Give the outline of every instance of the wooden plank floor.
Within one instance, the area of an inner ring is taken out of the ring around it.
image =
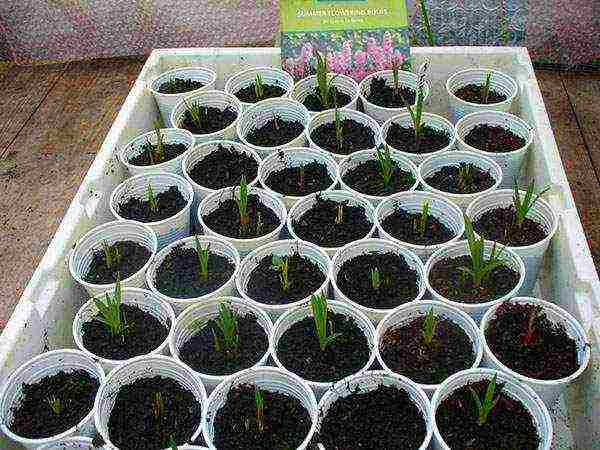
[[[9,317],[27,282],[36,267],[122,103],[143,64],[143,58],[121,58],[35,67],[3,66],[0,71],[0,189],[0,314],[0,330]],[[538,71],[538,77],[565,167],[597,267],[600,266],[600,100],[600,73],[591,74]]]

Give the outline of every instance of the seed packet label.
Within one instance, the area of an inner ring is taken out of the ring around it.
[[[394,62],[401,64],[409,57],[410,50],[407,8],[405,0],[283,0],[279,2],[281,25],[281,55],[283,68],[298,80],[314,73],[315,49],[327,55],[328,66],[330,71],[347,75],[359,81],[369,74],[376,71],[390,69]]]

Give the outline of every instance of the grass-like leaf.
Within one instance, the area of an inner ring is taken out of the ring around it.
[[[322,54],[317,50],[315,48],[314,53],[316,60],[316,72],[317,94],[324,108],[328,108],[334,105],[335,100],[333,97],[332,84],[337,75],[328,78],[328,69],[326,56]]]
[[[166,157],[166,151],[164,141],[164,136],[161,130],[163,127],[162,120],[156,120],[154,123],[154,130],[157,136],[157,143],[153,150],[152,146],[149,147],[149,154],[152,165],[160,163],[164,161]]]
[[[153,416],[156,420],[160,420],[165,414],[165,407],[163,398],[161,392],[155,392],[152,397],[151,402],[151,407]]]
[[[208,280],[209,272],[209,259],[210,251],[209,253],[210,245],[202,247],[198,238],[198,236],[195,236],[195,244],[199,265],[199,274],[201,279],[205,281]]]
[[[240,224],[243,228],[249,224],[248,205],[248,190],[249,190],[245,175],[242,175],[240,183],[238,196],[234,198],[238,207],[240,220]]]
[[[385,187],[389,187],[393,176],[394,168],[395,167],[390,154],[389,146],[386,144],[382,150],[379,148],[376,149],[376,157],[378,162],[379,168],[379,172],[382,178]]]
[[[382,283],[381,275],[377,267],[373,268],[375,269],[371,269],[370,274],[371,284],[373,289],[378,291]]]
[[[263,432],[265,427],[264,418],[265,403],[264,396],[261,390],[257,386],[255,390],[256,418],[257,426],[259,432]]]
[[[491,88],[491,76],[492,76],[491,72],[488,72],[486,76],[484,84],[482,87],[482,92],[481,94],[483,103],[487,103],[488,101],[489,96]]]
[[[423,324],[423,331],[422,329],[424,341],[427,345],[431,345],[434,340],[438,319],[435,314],[432,306],[428,311],[425,317]]]
[[[102,243],[102,249],[105,257],[105,261],[108,268],[113,270],[117,268],[121,262],[123,257],[122,244],[120,243],[116,243],[112,245],[108,244],[108,242],[104,241]]]
[[[474,389],[470,388],[471,393],[473,399],[476,406],[476,410],[478,419],[478,423],[480,426],[486,424],[489,416],[489,415],[493,408],[497,403],[500,397],[495,395],[497,379],[497,374],[492,379],[488,384],[484,398],[482,402],[477,393]]]
[[[282,292],[288,292],[290,287],[289,272],[289,257],[281,257],[273,254],[272,259],[272,266],[278,273],[278,275]]]
[[[432,30],[431,23],[430,23],[428,7],[427,8],[426,0],[419,0],[419,4],[421,12],[421,21],[427,37],[428,44],[432,47],[436,46],[436,38]]]
[[[58,397],[54,396],[49,396],[46,400],[51,409],[56,416],[60,415],[63,406],[61,401]]]
[[[107,325],[110,334],[114,337],[120,336],[123,337],[127,329],[126,321],[122,309],[122,291],[120,277],[121,276],[117,275],[114,294],[112,296],[107,292],[105,295],[105,303],[99,298],[94,298],[94,303],[99,312],[97,319]]]
[[[149,181],[146,190],[146,198],[149,204],[150,209],[156,213],[159,209],[159,204],[156,195],[153,190],[152,186],[150,182]]]
[[[311,297],[311,308],[313,313],[315,325],[315,329],[317,333],[321,350],[322,352],[337,339],[342,335],[339,333],[328,334],[328,311],[327,300],[323,294],[316,294]]]
[[[402,100],[410,115],[414,130],[417,144],[417,150],[420,145],[420,141],[423,131],[423,126],[422,119],[424,107],[425,94],[424,89],[428,74],[428,70],[429,64],[426,62],[421,65],[419,70],[416,94],[416,101],[414,105],[411,105],[401,94],[399,90],[398,93]]]
[[[194,102],[188,102],[187,99],[184,99],[184,103],[192,121],[194,125],[200,128],[202,127],[203,123],[205,123],[206,119],[205,115],[205,111],[198,103]]]
[[[218,307],[219,311],[219,315],[216,321],[216,323],[222,333],[223,339],[222,346],[219,338],[215,335],[215,348],[219,349],[217,351],[224,350],[226,354],[232,357],[237,356],[240,343],[237,324],[237,316],[229,307],[226,303],[220,303]]]
[[[430,207],[429,202],[425,200],[422,204],[422,210],[418,217],[414,218],[413,227],[414,231],[421,237],[424,236],[427,228],[427,224],[428,218],[430,214]]]
[[[261,100],[264,96],[264,84],[263,79],[260,73],[257,73],[255,78],[255,82],[254,89],[257,100]]]
[[[459,183],[464,187],[462,188],[467,189],[473,185],[474,179],[474,169],[472,164],[468,163],[460,163],[458,172],[459,178]]]
[[[531,180],[525,194],[522,198],[521,196],[516,178],[513,187],[514,192],[513,197],[513,204],[515,211],[516,226],[521,227],[530,210],[541,196],[545,193],[550,190],[549,185],[535,195],[535,184],[534,180]]]

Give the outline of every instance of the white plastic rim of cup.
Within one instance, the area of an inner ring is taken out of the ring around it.
[[[377,343],[376,348],[376,359],[384,370],[391,373],[396,373],[386,363],[381,353],[380,349],[382,345],[382,341],[387,331],[396,327],[406,325],[417,318],[425,316],[429,310],[433,310],[434,314],[439,317],[452,323],[460,328],[470,340],[475,358],[471,368],[475,368],[480,366],[483,356],[483,345],[478,326],[472,318],[463,311],[453,306],[439,301],[429,300],[420,300],[407,303],[392,311],[383,318],[377,327],[376,332]],[[427,384],[415,382],[431,399],[434,392],[439,388],[440,384]]]
[[[535,379],[521,374],[511,369],[498,359],[487,343],[486,332],[490,323],[496,315],[497,310],[504,302],[499,303],[491,307],[482,318],[480,328],[483,343],[484,355],[483,365],[506,373],[512,377],[529,386],[539,395],[549,409],[553,407],[555,401],[562,392],[584,372],[589,364],[591,356],[591,347],[588,342],[586,333],[578,320],[562,308],[550,302],[531,297],[513,297],[505,302],[524,304],[529,304],[541,307],[543,312],[552,323],[564,327],[568,336],[576,341],[577,345],[579,367],[574,373],[560,379],[550,380]]]
[[[235,278],[240,266],[240,257],[236,248],[229,242],[214,236],[199,235],[197,236],[191,236],[181,239],[170,244],[157,253],[146,273],[147,281],[150,290],[159,298],[169,303],[178,314],[188,307],[195,304],[204,303],[216,297],[229,296],[234,294]],[[228,259],[235,268],[231,276],[221,287],[214,291],[201,296],[189,298],[179,298],[171,297],[160,292],[156,284],[157,271],[165,259],[175,248],[180,247],[187,249],[196,249],[196,238],[201,247],[206,248],[207,245],[210,252]]]
[[[458,150],[470,151],[482,155],[486,156],[495,161],[502,169],[503,177],[500,187],[505,188],[512,187],[515,178],[519,177],[521,167],[530,148],[534,138],[534,130],[528,123],[519,117],[512,114],[498,111],[488,111],[486,110],[466,115],[456,123],[455,130],[456,141]],[[507,152],[487,152],[471,146],[463,140],[471,130],[478,125],[483,125],[498,126],[509,130],[524,140],[525,144],[520,148],[516,150]]]
[[[93,414],[96,429],[109,449],[118,449],[110,440],[108,429],[108,422],[119,391],[122,386],[128,385],[145,378],[156,376],[171,379],[177,383],[184,389],[190,392],[200,404],[203,409],[206,405],[207,399],[206,390],[200,379],[190,368],[173,358],[161,355],[154,355],[150,356],[139,356],[117,367],[110,372],[100,387],[95,399]],[[200,417],[197,428],[189,440],[193,441],[202,433],[203,421]]]
[[[503,394],[522,404],[530,414],[537,429],[540,440],[539,450],[550,450],[553,436],[553,428],[552,419],[544,403],[530,387],[501,372],[485,368],[475,368],[459,372],[446,379],[435,392],[431,401],[431,408],[433,432],[433,449],[438,450],[451,450],[444,441],[436,422],[436,412],[439,405],[456,390],[468,384],[485,380],[491,380],[496,374],[498,383],[504,383]]]
[[[439,249],[431,255],[425,266],[426,278],[426,283],[428,291],[435,299],[453,306],[463,311],[468,314],[479,324],[484,314],[488,309],[504,300],[514,297],[520,291],[525,275],[525,267],[522,258],[509,248],[498,245],[491,241],[484,241],[484,258],[489,258],[494,248],[497,254],[502,249],[501,260],[510,268],[519,274],[519,279],[516,285],[508,292],[504,295],[496,299],[479,303],[467,303],[448,299],[439,293],[432,287],[430,282],[431,272],[434,266],[439,262],[445,259],[457,258],[457,257],[470,255],[468,240],[454,242],[447,246]]]
[[[329,72],[327,75],[328,82],[334,87],[351,98],[351,101],[346,105],[339,105],[340,109],[357,109],[357,104],[359,97],[359,87],[355,80],[345,75],[333,73]],[[315,94],[317,84],[316,75],[312,75],[303,79],[296,83],[292,92],[291,97],[299,102],[303,103],[306,98],[309,94]],[[311,116],[324,111],[309,111]]]
[[[54,443],[44,445],[40,447],[36,447],[37,450],[101,450],[103,447],[96,447],[92,446],[93,439],[89,437],[75,436],[63,439],[62,439]]]
[[[319,246],[305,241],[297,240],[279,240],[264,245],[254,250],[245,256],[236,275],[236,287],[239,294],[247,303],[265,311],[275,320],[283,313],[299,306],[308,304],[312,295],[319,294],[327,295],[329,290],[331,260],[327,254]],[[308,259],[318,267],[326,278],[318,289],[305,298],[287,304],[271,305],[249,296],[247,292],[247,286],[254,270],[263,258],[273,256],[286,257],[296,253]]]
[[[279,68],[264,66],[260,67],[254,67],[239,71],[231,76],[225,84],[224,91],[234,95],[242,89],[249,87],[256,82],[257,75],[261,76],[264,85],[268,85],[281,87],[285,93],[280,97],[290,97],[294,85],[294,81],[291,75],[287,72]],[[239,100],[244,111],[253,104]]]
[[[465,212],[470,203],[480,196],[497,189],[502,180],[502,171],[500,167],[494,160],[482,155],[466,151],[457,151],[440,153],[429,157],[420,164],[418,170],[418,174],[419,182],[425,191],[433,192],[448,198],[456,204]],[[470,164],[489,174],[494,181],[492,186],[482,191],[470,194],[464,194],[445,192],[429,185],[426,180],[431,176],[446,167],[454,166],[457,167],[462,163]]]
[[[78,424],[59,434],[45,438],[31,439],[19,436],[12,432],[8,425],[12,419],[12,409],[16,401],[21,397],[23,384],[32,384],[38,382],[43,378],[54,375],[60,372],[68,372],[76,370],[84,370],[91,376],[97,379],[101,386],[106,376],[101,365],[79,350],[63,349],[45,352],[25,362],[12,372],[0,388],[0,431],[11,440],[28,449],[36,449],[40,446],[53,443],[72,436],[93,436],[95,430],[93,419],[95,409],[91,408],[89,412]]]
[[[158,249],[158,240],[155,232],[148,226],[142,223],[130,220],[116,220],[94,227],[78,240],[75,246],[69,255],[69,270],[73,279],[85,289],[88,294],[92,296],[115,289],[115,283],[105,284],[98,284],[87,282],[83,278],[91,263],[95,252],[102,251],[102,242],[110,244],[130,240],[143,246],[150,251],[150,256],[145,264],[135,273],[121,281],[121,287],[144,287],[146,283],[146,272]]]
[[[122,291],[122,304],[131,306],[139,309],[157,319],[168,331],[167,335],[161,344],[144,355],[163,354],[168,354],[168,349],[169,337],[173,331],[176,318],[174,310],[169,303],[163,300],[150,291],[145,289],[133,288],[124,288]],[[91,358],[98,361],[107,372],[131,359],[119,360],[105,358],[95,354],[85,347],[83,339],[83,324],[89,322],[99,315],[99,311],[95,304],[95,300],[99,300],[105,304],[104,294],[97,297],[88,301],[78,310],[73,321],[72,330],[75,343],[79,350],[83,352]],[[113,290],[109,295],[115,295]]]
[[[202,431],[204,439],[210,450],[217,450],[213,443],[214,429],[214,422],[219,410],[226,402],[229,391],[237,386],[247,384],[254,385],[264,391],[275,392],[296,398],[306,409],[310,417],[312,424],[304,441],[296,449],[303,450],[307,448],[313,436],[318,413],[318,405],[314,394],[308,385],[299,377],[290,372],[273,367],[261,366],[244,370],[232,376],[228,377],[215,388],[210,395],[203,409],[203,427]]]
[[[401,304],[394,308],[384,309],[380,309],[364,306],[350,298],[338,287],[337,280],[341,268],[344,263],[356,257],[366,254],[374,254],[393,253],[403,257],[409,267],[417,273],[417,294],[414,298],[406,301],[412,303],[421,299],[424,295],[426,291],[425,276],[425,271],[424,266],[420,258],[411,250],[395,242],[387,240],[370,238],[351,242],[338,250],[332,260],[330,267],[330,275],[333,291],[333,296],[334,300],[346,303],[365,314],[373,322],[375,326],[389,313],[401,307]],[[385,273],[385,267],[381,270]]]

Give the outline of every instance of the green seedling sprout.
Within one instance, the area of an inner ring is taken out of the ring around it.
[[[263,79],[260,73],[257,73],[255,79],[255,83],[254,87],[255,95],[257,99],[258,100],[262,99],[264,95],[264,86]]]
[[[157,199],[156,195],[153,190],[152,186],[150,182],[149,181],[147,186],[146,193],[146,197],[150,207],[151,211],[156,212],[158,211],[159,207],[158,199]]]
[[[151,162],[153,165],[164,161],[166,157],[166,151],[164,141],[164,136],[161,130],[162,126],[162,120],[159,119],[154,122],[154,130],[156,134],[157,138],[157,143],[153,151],[151,146],[149,152]]]
[[[549,190],[549,186],[545,188],[541,191],[535,194],[535,184],[534,179],[530,182],[524,197],[522,199],[521,197],[518,184],[515,178],[514,185],[513,205],[515,210],[515,223],[517,227],[521,227],[530,210],[541,196]]]
[[[424,341],[426,345],[431,345],[434,340],[438,320],[434,312],[433,306],[428,311],[425,317],[423,324],[423,335]]]
[[[240,343],[237,324],[237,316],[229,307],[226,303],[220,303],[218,307],[219,313],[216,323],[223,336],[223,345],[219,342],[219,338],[215,335],[215,348],[219,351],[224,350],[227,356],[236,356],[237,354]]]
[[[490,92],[491,88],[491,81],[492,73],[488,72],[486,76],[484,84],[482,87],[482,94],[481,92],[482,99],[482,103],[487,104],[488,102]]]
[[[199,265],[199,274],[202,280],[208,280],[209,272],[208,266],[209,264],[209,258],[210,252],[209,254],[210,245],[205,246],[207,247],[202,247],[198,238],[198,236],[195,236],[195,244]]]
[[[284,292],[288,292],[290,287],[289,276],[289,257],[281,257],[273,254],[272,259],[272,268],[278,272],[280,283],[281,290]]]
[[[420,142],[424,127],[422,120],[423,114],[425,94],[424,89],[428,71],[429,64],[426,62],[421,65],[419,70],[417,87],[416,92],[416,101],[414,105],[412,105],[399,93],[402,100],[410,115],[413,124],[417,149],[420,147]]]
[[[425,234],[427,227],[427,223],[430,213],[430,207],[429,202],[425,200],[422,204],[422,210],[420,214],[414,219],[413,224],[413,228],[416,233],[422,238]]]
[[[261,390],[257,386],[255,389],[256,419],[258,430],[261,434],[264,430],[265,425],[264,420],[264,415],[265,403],[264,396]]]
[[[176,442],[172,434],[171,436],[170,434],[169,441],[170,450],[178,450],[178,447]]]
[[[152,397],[151,403],[152,413],[155,419],[158,420],[164,416],[165,412],[165,407],[163,398],[161,392],[155,392]]]
[[[49,396],[46,400],[48,404],[52,410],[54,414],[58,416],[61,413],[62,409],[62,403],[60,399],[54,396]]]
[[[334,121],[336,137],[337,145],[338,150],[341,150],[343,145],[343,124],[342,120],[341,115],[336,105],[334,112]]]
[[[379,172],[382,178],[385,188],[390,186],[394,170],[394,164],[391,158],[389,147],[385,144],[383,151],[378,148],[376,150],[376,156],[379,166]]]
[[[328,322],[327,316],[328,314],[327,300],[323,294],[317,294],[311,296],[311,307],[313,314],[315,323],[315,327],[318,337],[321,351],[325,351],[328,345],[332,344],[335,340],[342,335],[339,333],[328,334],[327,328]]]
[[[382,283],[381,275],[377,267],[373,269],[371,269],[370,274],[372,288],[375,290],[379,290],[380,287]]]
[[[106,264],[108,268],[112,270],[116,269],[119,265],[122,259],[123,254],[122,251],[122,244],[118,243],[111,245],[104,241],[102,243],[102,248],[104,255]]]
[[[428,8],[425,0],[419,0],[419,4],[421,12],[421,21],[426,33],[429,46],[433,47],[436,46],[436,41],[434,33],[433,34],[431,24],[430,22]]]
[[[470,388],[471,393],[475,404],[477,409],[478,423],[480,426],[485,424],[487,421],[490,413],[493,408],[497,403],[500,397],[501,396],[495,396],[497,377],[495,374],[491,381],[490,381],[486,390],[483,402],[480,400],[479,396],[476,391],[472,388]]]
[[[337,207],[337,211],[336,215],[335,224],[340,225],[343,221],[343,212],[344,212],[343,208],[343,204],[340,203]]]
[[[249,224],[248,205],[248,186],[245,175],[242,175],[239,188],[239,195],[235,199],[238,207],[240,220],[240,224],[243,228]]]
[[[466,163],[460,163],[458,172],[460,183],[466,189],[473,184],[474,173],[474,169],[472,164]]]
[[[98,320],[107,325],[110,335],[114,337],[121,336],[123,339],[127,328],[126,321],[121,307],[122,305],[122,292],[120,276],[117,275],[114,294],[112,296],[107,292],[105,295],[105,303],[99,298],[94,298],[94,303],[99,313]]]
[[[326,56],[322,55],[318,50],[314,50],[314,54],[316,58],[316,72],[317,94],[324,108],[332,106],[335,101],[333,94],[332,85],[336,75],[330,78],[328,76],[328,69]]]
[[[194,102],[188,103],[187,99],[184,99],[184,103],[189,114],[191,119],[192,123],[198,127],[202,127],[202,126],[205,121],[205,112],[199,104]]]

